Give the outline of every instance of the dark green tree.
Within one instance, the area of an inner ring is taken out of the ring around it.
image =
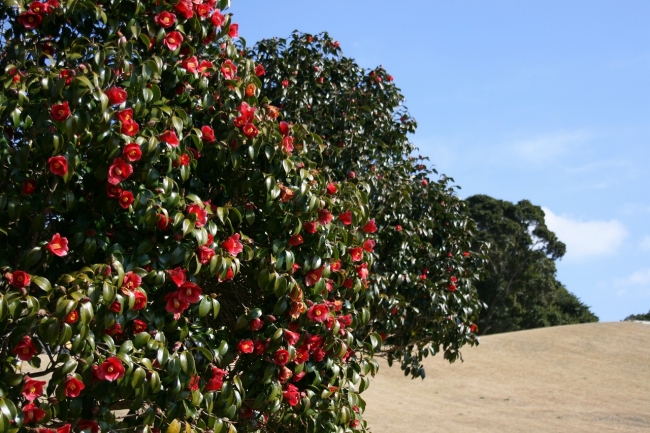
[[[629,321],[633,321],[637,320],[644,321],[650,321],[650,310],[648,313],[644,314],[631,315],[625,318],[624,320]]]
[[[466,199],[472,218],[476,221],[479,231],[479,239],[490,244],[488,273],[477,285],[480,298],[488,306],[480,315],[479,326],[481,334],[505,332],[564,324],[593,322],[599,319],[557,280],[555,262],[565,254],[567,248],[546,225],[544,211],[539,207],[524,199],[516,204],[483,195],[475,195]]]

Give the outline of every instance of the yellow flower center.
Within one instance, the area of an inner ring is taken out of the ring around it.
[[[109,373],[113,372],[114,368],[113,366],[109,366],[107,369],[107,370]]]
[[[59,249],[62,247],[59,244],[55,243],[50,245],[53,247],[51,248],[55,249]]]

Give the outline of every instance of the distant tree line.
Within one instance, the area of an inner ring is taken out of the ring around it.
[[[648,313],[644,314],[630,315],[623,320],[628,321],[634,321],[638,320],[643,321],[650,321],[650,310]]]
[[[477,285],[480,300],[486,304],[480,314],[478,324],[480,334],[490,334],[550,326],[598,321],[598,317],[560,282],[556,278],[555,260],[559,259],[566,253],[566,247],[546,225],[543,210],[524,199],[516,204],[483,195],[475,195],[466,199],[472,218],[477,222],[478,239],[489,244],[487,272]]]

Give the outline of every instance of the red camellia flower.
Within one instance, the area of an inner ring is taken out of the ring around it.
[[[186,281],[186,270],[182,269],[179,267],[175,268],[175,269],[168,271],[169,276],[179,289]]]
[[[326,225],[332,221],[333,217],[330,211],[323,209],[318,211],[318,219],[321,225],[325,226]]]
[[[76,323],[79,319],[80,316],[78,311],[76,310],[74,310],[68,314],[64,320],[64,322],[68,324],[72,324]]]
[[[462,253],[463,257],[468,257],[470,256],[470,252],[466,251]]]
[[[30,275],[25,272],[20,270],[17,270],[13,272],[11,280],[11,285],[18,288],[28,287],[31,283],[31,279]]]
[[[345,225],[350,225],[352,222],[352,215],[351,211],[346,211],[338,216],[338,220],[342,222]]]
[[[288,88],[289,86],[289,81],[285,79],[281,83],[283,87]]]
[[[80,420],[77,425],[77,429],[80,431],[85,430],[89,431],[92,433],[99,433],[99,426],[97,422],[92,420]]]
[[[141,310],[145,308],[147,304],[147,298],[146,294],[139,290],[135,290],[134,293],[135,301],[132,309],[136,311],[137,311]]]
[[[132,122],[134,121],[133,116],[133,109],[129,108],[121,111],[117,111],[116,114],[117,120],[118,120],[123,123],[127,123]]]
[[[69,69],[63,69],[59,74],[59,78],[64,79],[65,79],[65,84],[68,85],[73,81],[76,74],[75,70]],[[35,2],[31,3],[34,4]]]
[[[302,348],[297,349],[295,353],[295,357],[294,362],[295,360],[296,364],[301,364],[309,360],[309,352],[307,348],[306,347],[302,347]]]
[[[174,161],[172,165],[175,167],[184,166],[188,166],[190,162],[190,158],[189,154],[185,153],[182,153],[184,154],[180,155],[179,159]]]
[[[31,402],[43,394],[43,387],[47,382],[43,381],[34,380],[27,376],[25,376],[25,382],[23,387],[22,394],[26,400]]]
[[[123,280],[122,289],[129,291],[133,290],[141,286],[142,280],[140,276],[129,270],[125,275]]]
[[[68,241],[66,237],[62,237],[57,233],[53,235],[52,240],[48,243],[46,247],[49,252],[56,256],[61,257],[68,255]]]
[[[193,2],[190,0],[181,0],[175,5],[174,9],[182,15],[185,19],[189,19],[193,17],[194,14],[193,9]]]
[[[280,370],[278,373],[278,380],[282,383],[284,383],[288,381],[293,376],[293,372],[288,368],[285,366],[281,366]]]
[[[148,326],[147,326],[146,322],[143,321],[139,319],[135,319],[133,322],[133,332],[135,333],[139,333],[144,332],[146,331]]]
[[[133,162],[140,160],[142,156],[142,152],[140,146],[136,143],[131,143],[127,144],[124,148],[122,152],[122,156],[126,161]]]
[[[107,184],[106,189],[107,196],[110,198],[119,198],[122,192],[121,188],[117,186],[109,184]]]
[[[163,11],[155,16],[155,21],[159,26],[164,28],[168,28],[172,26],[176,23],[176,15],[167,11]]]
[[[22,194],[27,195],[31,195],[37,188],[37,183],[36,181],[32,179],[27,179],[29,180],[24,181],[21,187],[21,190]]]
[[[211,20],[212,24],[216,27],[221,27],[225,21],[225,17],[221,14],[219,10],[215,10],[211,16]]]
[[[287,343],[288,344],[292,346],[296,346],[295,345],[298,341],[300,337],[301,336],[297,333],[286,329],[284,330],[283,331],[283,336]]]
[[[448,286],[448,290],[451,292],[453,292],[457,290],[457,286],[455,284],[451,283]]]
[[[311,320],[317,322],[322,322],[328,319],[329,315],[329,307],[325,304],[313,304],[307,311],[307,317]]]
[[[42,22],[42,17],[38,14],[31,11],[26,11],[21,14],[16,20],[27,29],[34,29],[40,26]]]
[[[235,64],[229,59],[223,63],[221,67],[221,71],[223,75],[226,80],[230,80],[234,79],[237,74],[237,68]]]
[[[159,136],[159,139],[169,145],[173,147],[175,147],[179,145],[179,141],[177,136],[175,132],[171,130],[167,130]]]
[[[131,204],[133,203],[134,199],[134,198],[133,194],[129,191],[123,191],[120,195],[119,199],[118,200],[120,206],[125,209],[128,209]]]
[[[377,243],[373,240],[369,239],[363,242],[363,249],[368,252],[373,253],[374,251],[374,247],[376,244]]]
[[[157,217],[157,226],[159,230],[164,231],[169,230],[172,226],[173,219],[163,214],[158,214]]]
[[[179,288],[178,293],[179,300],[189,303],[195,303],[199,301],[202,290],[199,286],[191,282],[186,282]]]
[[[336,193],[338,190],[337,186],[333,183],[329,182],[326,189],[328,194],[332,195]]]
[[[341,268],[341,264],[340,260],[332,260],[330,264],[330,271],[332,272],[336,272],[340,270]]]
[[[292,246],[297,246],[303,243],[303,238],[300,234],[296,234],[296,235],[291,236],[289,240],[288,239],[288,244]]]
[[[274,357],[274,363],[279,366],[281,366],[285,365],[289,362],[290,358],[290,356],[288,350],[284,349],[279,349],[275,352]]]
[[[242,129],[242,132],[249,138],[253,138],[257,136],[258,134],[258,130],[256,126],[251,123],[247,123]]]
[[[29,6],[29,10],[37,14],[45,14],[46,12],[46,6],[44,3],[37,1],[33,1]]]
[[[122,308],[122,306],[119,301],[115,301],[109,306],[110,310],[114,312],[119,314],[121,312]]]
[[[401,225],[396,225],[395,228],[395,230],[399,232],[403,230],[402,229]]]
[[[196,214],[195,227],[199,228],[204,226],[207,221],[207,211],[197,204],[193,204],[187,207],[187,214]]]
[[[139,131],[139,124],[133,121],[128,122],[122,123],[120,131],[121,133],[130,137],[132,137],[136,135]]]
[[[254,344],[252,340],[248,339],[249,340],[243,340],[238,343],[237,347],[239,352],[246,354],[249,354],[253,352],[254,348]]]
[[[121,158],[114,158],[113,163],[108,169],[108,182],[112,185],[116,185],[125,180],[133,173],[133,166]]]
[[[240,237],[240,233],[236,233],[225,240],[221,244],[222,247],[228,251],[231,255],[236,256],[243,251],[243,244],[239,241]]]
[[[120,359],[115,356],[112,356],[107,359],[100,365],[97,371],[97,376],[102,380],[110,381],[114,381],[123,377],[125,373],[125,369]]]
[[[200,376],[196,375],[191,375],[189,384],[188,385],[188,389],[191,391],[195,391],[199,389]]]
[[[63,156],[53,156],[48,159],[48,163],[50,172],[55,175],[62,176],[62,177],[66,175],[68,171],[68,164],[66,158]]]
[[[370,220],[364,225],[364,226],[362,230],[365,233],[374,233],[377,231],[377,227],[374,219]]]
[[[118,323],[114,323],[114,324],[104,330],[103,333],[110,336],[118,336],[122,334],[123,332],[121,325]]]
[[[179,291],[174,291],[176,292],[171,292],[165,295],[164,299],[166,302],[166,311],[174,314],[174,318],[178,319],[183,312],[189,307],[189,303],[181,299]]]
[[[79,396],[81,392],[85,387],[84,383],[73,376],[69,376],[65,383],[65,393],[67,397],[71,398],[75,398]]]
[[[295,406],[299,403],[300,399],[300,393],[297,387],[291,384],[288,384],[286,389],[283,393],[283,397],[286,402],[291,406]]]
[[[210,143],[216,141],[215,135],[214,134],[214,130],[209,126],[205,125],[201,127],[202,136],[202,140],[207,143]]]
[[[423,187],[424,186],[427,186],[428,184],[428,180],[426,179],[422,179],[421,183]]]
[[[356,173],[354,171],[350,171],[347,176],[349,180],[350,179],[355,179],[356,177]]]
[[[214,67],[213,63],[207,60],[204,60],[199,63],[197,70],[203,76],[208,76],[211,74],[210,73],[209,69],[213,69]]]
[[[286,137],[289,133],[290,126],[287,122],[283,121],[280,121],[278,125],[279,126],[279,130],[282,136]]]
[[[318,225],[318,222],[314,221],[315,222],[305,222],[303,226],[306,232],[311,233],[311,234],[316,233]]]
[[[254,318],[256,319],[252,319],[249,323],[249,328],[253,331],[257,331],[262,328],[264,324],[262,320],[258,318]]]
[[[321,279],[323,270],[323,266],[319,268],[308,272],[307,273],[305,277],[305,285],[308,287],[314,286]]]
[[[212,367],[212,376],[205,386],[204,391],[217,391],[221,389],[223,383],[223,379],[227,372],[217,367]]]
[[[362,263],[362,264],[356,267],[356,270],[358,275],[361,279],[365,279],[367,278],[369,273],[368,268],[367,270],[368,264],[366,263]]]
[[[105,93],[108,98],[111,105],[118,105],[126,102],[128,94],[123,88],[115,86],[107,89]]]
[[[52,120],[59,122],[64,121],[71,116],[71,111],[68,102],[64,101],[63,103],[59,104],[54,104],[51,108],[50,112]]]
[[[265,69],[263,65],[259,64],[257,66],[256,64],[254,71],[256,76],[260,77],[261,76],[265,75]]]
[[[187,58],[181,63],[181,67],[187,70],[188,72],[195,73],[197,72],[198,61],[195,55],[191,57]]]
[[[237,38],[238,36],[238,24],[234,23],[230,24],[228,33],[231,38]]]
[[[349,248],[348,251],[353,262],[354,261],[361,261],[363,258],[363,248],[359,247],[355,247],[357,248]]]
[[[29,403],[22,408],[24,420],[24,424],[38,423],[41,419],[45,417],[46,412],[39,407],[33,403]]]
[[[177,31],[173,31],[168,34],[163,41],[163,44],[169,49],[173,51],[179,48],[183,41],[183,37],[181,33]]]
[[[24,336],[21,341],[12,349],[12,353],[16,355],[19,359],[23,361],[27,361],[31,360],[33,356],[37,355],[39,352],[29,336]]]
[[[284,137],[282,147],[283,145],[283,150],[287,153],[291,153],[294,149],[293,141],[294,141],[293,137]]]

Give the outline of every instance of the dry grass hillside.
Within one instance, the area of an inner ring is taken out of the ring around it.
[[[562,326],[482,337],[480,346],[463,350],[465,362],[450,365],[438,356],[424,360],[428,378],[424,380],[405,378],[398,367],[389,368],[383,362],[379,373],[363,396],[367,402],[366,417],[374,433],[419,432],[483,432],[650,432],[650,324],[626,322]]]

